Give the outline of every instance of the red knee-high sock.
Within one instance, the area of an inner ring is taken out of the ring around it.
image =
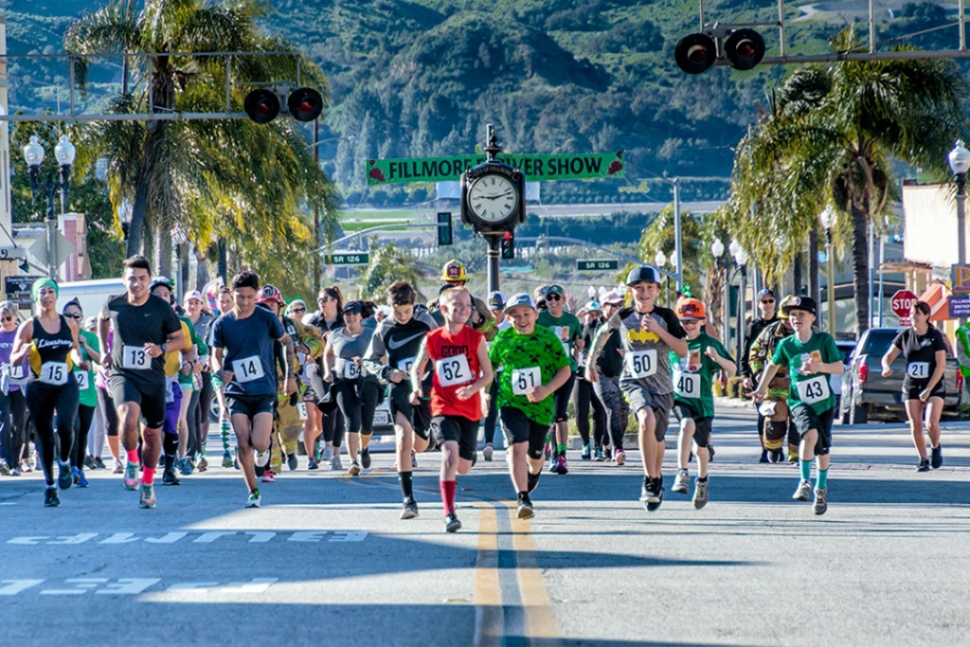
[[[445,516],[450,514],[454,514],[454,505],[457,481],[456,479],[451,481],[440,481],[440,487]]]

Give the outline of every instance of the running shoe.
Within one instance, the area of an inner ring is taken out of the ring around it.
[[[70,489],[74,483],[72,470],[69,464],[59,464],[58,487],[62,490]]]
[[[931,466],[933,469],[937,469],[941,467],[943,463],[942,453],[941,446],[939,445],[935,448],[931,448]]]
[[[298,458],[295,452],[287,455],[287,465],[290,471],[295,471],[298,467]]]
[[[20,468],[22,473],[29,473],[33,471],[33,469],[29,461],[25,460],[21,461],[21,468]]]
[[[101,457],[94,457],[93,461],[94,461],[96,469],[106,469],[106,466]]]
[[[594,458],[595,462],[602,462],[605,460],[603,450],[601,447],[597,446],[594,452]]]
[[[763,449],[759,461],[759,463],[768,463],[769,461],[769,455],[768,457],[769,452],[768,449]]]
[[[168,485],[173,486],[180,485],[180,482],[176,474],[174,466],[171,469],[167,468],[163,471],[163,476],[162,480],[164,485]]]
[[[362,472],[360,465],[357,461],[353,461],[350,467],[347,472],[347,476],[357,476]]]
[[[687,494],[689,490],[689,486],[690,480],[688,470],[682,469],[678,471],[672,490],[674,493]]]
[[[21,474],[19,469],[15,467],[9,470],[9,476],[15,477],[19,477]]]
[[[811,482],[807,480],[801,480],[798,487],[792,497],[793,500],[808,501],[812,490]]]
[[[567,463],[565,454],[562,454],[557,457],[555,465],[552,471],[560,475],[564,475],[568,473]]]
[[[331,460],[331,469],[334,471],[340,471],[343,469],[341,459],[339,455],[334,455]]]
[[[78,470],[74,482],[77,487],[82,488],[88,488],[90,484],[86,478],[85,474],[83,470]]]
[[[138,476],[138,468],[137,464],[131,463],[126,466],[124,473],[123,483],[126,490],[133,491],[137,489],[139,481]]]
[[[772,464],[780,463],[784,461],[784,457],[783,450],[779,448],[774,450],[768,450],[768,462]]]
[[[123,474],[125,470],[125,467],[123,463],[120,459],[114,459],[113,474]]]
[[[609,461],[613,460],[613,451],[611,447],[605,447],[603,451],[604,460]],[[623,450],[619,448],[618,452],[622,452]]]
[[[201,473],[207,471],[209,464],[206,458],[202,457],[199,462],[197,466],[197,470]]]
[[[815,499],[813,503],[813,511],[815,515],[823,515],[827,510],[827,489],[820,489],[816,488],[814,491]]]
[[[97,468],[96,464],[92,456],[88,455],[84,459],[84,465],[89,469],[93,470]]]
[[[652,485],[648,499],[645,505],[645,510],[652,512],[657,510],[661,506],[663,499],[663,493],[664,489],[662,485],[662,478],[652,479]]]
[[[591,444],[586,444],[588,445],[584,445],[581,456],[581,460],[590,461],[592,457],[591,455],[592,453]]]
[[[527,496],[519,499],[516,515],[518,519],[525,520],[533,518],[535,515],[531,501]]]
[[[308,458],[308,463],[307,470],[319,470],[319,462],[312,456]]]
[[[275,480],[276,474],[272,467],[267,466],[264,471],[261,477],[262,482],[269,483],[273,483]]]
[[[916,471],[921,472],[928,472],[930,469],[929,460],[925,458],[919,460],[919,462],[916,468]]]
[[[141,489],[141,494],[139,503],[139,507],[143,509],[153,509],[156,505],[156,499],[153,485],[146,484],[142,484]]]
[[[320,457],[320,462],[332,460],[334,454],[332,446],[326,445],[324,448]]]
[[[246,508],[257,508],[261,507],[261,494],[259,489],[256,489],[249,494],[247,501],[245,505]]]
[[[625,451],[621,448],[616,450],[614,458],[616,465],[620,466],[624,466],[626,460]]]
[[[75,467],[71,467],[71,471],[72,481],[74,485],[78,485],[80,481],[80,473],[79,469]]]
[[[182,458],[177,461],[178,470],[185,476],[192,474],[192,466],[190,460],[186,457]]]
[[[7,463],[4,459],[0,458],[0,474],[5,476],[10,474],[10,469]]]
[[[452,513],[446,516],[445,521],[445,531],[449,533],[453,533],[458,531],[462,526],[460,521],[455,514]]]
[[[369,448],[366,448],[361,450],[359,458],[361,465],[365,469],[369,469],[371,465],[371,458]]]
[[[692,500],[695,509],[701,509],[706,505],[709,499],[708,488],[708,480],[702,481],[695,478],[695,488]]]
[[[222,468],[232,468],[234,465],[233,457],[229,451],[225,451],[223,455],[222,464]]]
[[[418,516],[418,508],[416,502],[412,497],[409,497],[404,500],[403,507],[400,517],[401,520],[405,520],[415,518]]]
[[[55,486],[48,486],[45,490],[45,498],[44,505],[47,507],[56,507],[60,505],[57,489]]]
[[[493,451],[494,453],[493,444],[489,443],[484,446],[483,452],[483,457],[485,461],[491,462],[493,458]]]
[[[798,453],[789,449],[789,453],[788,460],[789,465],[794,465],[798,464],[799,460]]]

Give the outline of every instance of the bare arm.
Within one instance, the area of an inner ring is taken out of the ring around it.
[[[757,388],[749,395],[756,403],[760,403],[764,398],[768,391],[768,386],[780,368],[779,365],[769,361],[765,369]]]
[[[901,350],[892,344],[889,349],[883,357],[881,361],[882,371],[882,377],[888,377],[893,374],[893,370],[891,367],[892,362],[900,355]]]
[[[943,350],[937,350],[935,353],[935,369],[925,390],[928,393],[932,392],[935,387],[939,384],[943,378],[945,369],[945,365],[947,357],[947,351]]]
[[[104,368],[109,368],[111,364],[111,355],[108,342],[110,333],[110,320],[100,317],[99,316],[97,333],[100,346],[104,355],[100,363],[101,363]]]
[[[33,319],[29,319],[22,323],[17,331],[13,349],[10,356],[10,363],[15,364],[20,363],[29,353],[33,332]]]
[[[424,373],[425,367],[430,358],[428,353],[426,340],[423,340],[414,363],[411,368],[412,400],[423,396],[421,385],[421,377]]]

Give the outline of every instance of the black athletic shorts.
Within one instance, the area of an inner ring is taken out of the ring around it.
[[[926,384],[921,386],[915,385],[907,389],[903,388],[903,400],[919,400],[921,392],[926,388]],[[942,379],[934,388],[929,397],[934,397],[945,398],[946,392]]]
[[[567,408],[570,400],[576,377],[575,373],[571,373],[567,381],[553,393],[554,401],[554,422],[567,421]]]
[[[417,406],[411,404],[410,399],[412,391],[406,380],[399,383],[389,383],[389,404],[391,415],[391,422],[393,426],[398,411],[409,421],[415,433],[423,439],[428,440],[430,436],[431,421],[430,408],[430,400],[422,398]]]
[[[263,413],[274,414],[277,397],[276,393],[268,395],[227,395],[226,400],[227,406],[231,415],[239,414],[244,415],[252,421],[256,415]]]
[[[512,407],[502,407],[500,411],[502,427],[505,434],[507,446],[524,442],[528,442],[528,454],[531,459],[543,459],[546,439],[549,429],[549,425],[544,425],[536,422],[527,417],[525,413],[519,409]]]
[[[138,404],[147,429],[161,429],[165,421],[166,407],[166,386],[164,380],[156,385],[126,379],[122,374],[114,374],[109,376],[109,389],[116,407],[128,403]]]
[[[459,457],[469,460],[474,460],[477,449],[477,441],[479,421],[470,420],[461,416],[443,415],[445,416],[435,416],[432,420],[432,427],[438,444],[442,445],[447,441],[456,441],[459,445]]]
[[[832,439],[831,429],[833,422],[835,409],[831,408],[819,414],[809,405],[801,404],[791,410],[791,417],[800,438],[813,429],[818,430],[818,437],[814,451],[816,455],[829,455]]]
[[[693,420],[695,428],[693,438],[699,447],[706,447],[709,442],[712,430],[713,420],[712,416],[704,417],[699,415],[695,408],[688,404],[678,403],[673,407],[672,412],[676,420],[680,423],[687,419]]]

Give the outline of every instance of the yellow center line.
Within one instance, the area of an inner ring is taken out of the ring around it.
[[[516,557],[517,575],[522,605],[526,621],[526,635],[531,638],[556,639],[560,638],[554,611],[536,554],[529,521],[518,519],[516,515],[516,504],[512,502],[504,502],[509,509],[513,537],[513,547]]]

